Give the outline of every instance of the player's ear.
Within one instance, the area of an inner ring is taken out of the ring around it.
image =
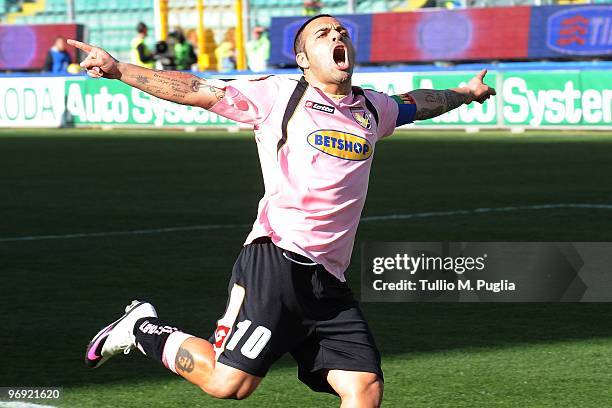
[[[296,61],[299,67],[303,69],[308,69],[309,67],[309,62],[305,52],[300,52],[296,54]]]

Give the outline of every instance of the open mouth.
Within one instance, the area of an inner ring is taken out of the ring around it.
[[[341,70],[347,70],[349,67],[348,55],[346,46],[342,44],[338,44],[333,48],[332,55],[333,60],[337,68]]]

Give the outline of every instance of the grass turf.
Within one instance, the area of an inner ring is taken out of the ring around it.
[[[114,318],[131,298],[147,298],[157,305],[161,317],[206,338],[225,306],[227,276],[249,228],[233,228],[145,235],[11,242],[0,242],[2,330],[0,334],[0,385],[62,385],[66,394],[58,405],[74,407],[225,406],[281,407],[335,405],[335,397],[312,393],[296,379],[293,361],[284,358],[276,365],[253,396],[242,402],[216,401],[136,353],[113,360],[99,370],[87,371],[82,363],[84,346],[99,327]],[[1,238],[34,235],[65,234],[211,224],[250,224],[263,190],[254,142],[248,133],[204,132],[198,135],[166,131],[0,130]],[[612,402],[612,304],[469,304],[362,304],[381,350],[386,377],[385,404],[394,407],[603,407]],[[413,132],[399,133],[377,145],[365,216],[522,205],[569,203],[610,204],[612,195],[608,179],[612,171],[612,133],[532,132],[520,136],[497,131],[471,135],[454,132]],[[612,241],[612,211],[601,209],[551,209],[472,215],[459,215],[362,224],[356,242],[369,241],[511,240]],[[358,292],[359,244],[348,273],[353,289]]]

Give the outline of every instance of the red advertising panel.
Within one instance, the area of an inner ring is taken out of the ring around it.
[[[46,24],[44,25],[0,25],[0,70],[39,70],[43,67],[47,53],[53,44],[54,40],[57,36],[62,36],[67,38],[82,39],[83,31],[83,26],[75,24]],[[66,47],[71,57],[75,62],[75,50],[71,47]]]
[[[428,11],[401,13],[386,13],[373,15],[371,58],[373,63],[448,60],[511,59],[527,59],[531,8],[527,7],[498,7],[463,10]]]

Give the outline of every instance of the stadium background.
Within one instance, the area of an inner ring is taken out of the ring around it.
[[[72,407],[151,406],[315,406],[336,404],[333,397],[313,394],[295,379],[295,368],[289,358],[280,361],[253,397],[241,402],[216,401],[135,353],[90,373],[81,363],[84,346],[92,335],[134,297],[147,298],[157,305],[161,316],[200,336],[208,335],[224,308],[228,273],[253,218],[263,189],[251,132],[208,112],[166,103],[112,81],[87,79],[83,74],[55,75],[40,72],[45,54],[58,34],[90,41],[124,60],[130,59],[130,41],[140,20],[151,26],[150,48],[176,25],[195,32],[199,75],[224,79],[265,74],[299,75],[289,56],[292,36],[304,16],[303,0],[206,1],[186,0],[167,1],[0,0],[0,128],[0,188],[0,272],[1,280],[0,386],[63,386],[65,395],[61,401],[37,401],[46,404]],[[473,105],[403,129],[379,145],[364,216],[403,215],[403,220],[362,222],[348,276],[358,294],[360,243],[370,241],[612,241],[612,61],[612,1],[432,1],[323,1],[321,12],[340,15],[357,45],[358,61],[354,83],[393,94],[420,88],[446,88],[461,85],[482,68],[489,68],[488,81],[499,95],[483,105]],[[365,303],[363,307],[381,348],[386,376],[385,405],[395,407],[612,407],[612,307],[607,304],[503,304]],[[255,25],[268,27],[272,49],[266,72],[214,71],[214,47],[234,28],[239,69],[242,48]],[[471,211],[484,208],[509,211]]]

